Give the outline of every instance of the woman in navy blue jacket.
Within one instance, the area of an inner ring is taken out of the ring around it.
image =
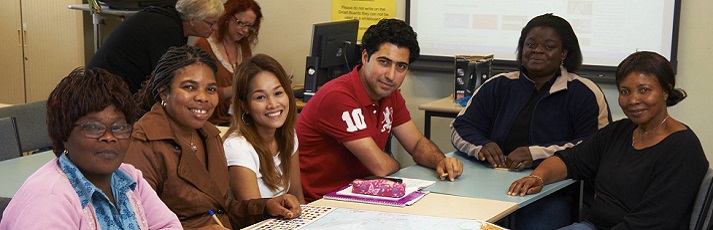
[[[517,51],[517,60],[520,65],[520,70],[494,76],[477,89],[466,106],[451,124],[451,142],[458,151],[485,162],[495,168],[502,167],[518,171],[533,167],[542,160],[551,156],[557,151],[572,147],[608,124],[612,120],[604,95],[595,83],[574,73],[582,65],[582,55],[577,38],[570,24],[563,18],[550,14],[544,14],[534,18],[522,29]],[[569,223],[569,196],[557,194],[529,205],[520,210],[516,223],[518,229],[551,229],[560,227]]]

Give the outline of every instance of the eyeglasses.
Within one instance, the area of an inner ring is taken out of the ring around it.
[[[107,129],[107,126],[101,123],[95,122],[89,122],[87,123],[74,125],[80,127],[80,131],[85,137],[90,138],[98,138],[104,135]],[[112,133],[115,138],[120,139],[127,139],[131,136],[132,126],[129,124],[113,124],[109,127]]]
[[[204,22],[210,26],[208,27],[212,27],[211,28],[217,24],[218,22],[217,20],[212,22],[205,20],[201,20]]]
[[[255,29],[256,28],[252,25],[242,21],[239,19],[237,19],[234,15],[232,16],[235,21],[239,27],[243,28],[247,28],[250,31],[254,31]]]

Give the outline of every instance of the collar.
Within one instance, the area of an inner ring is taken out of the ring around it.
[[[559,74],[553,83],[550,89],[550,94],[554,93],[555,92],[567,90],[568,86],[568,82],[572,80],[574,76],[570,74],[566,68],[567,67],[561,66],[560,68],[560,72]]]
[[[375,104],[379,105],[383,98],[376,102],[373,102],[370,98],[362,81],[359,75],[359,71],[363,65],[359,63],[348,75],[349,80],[353,88],[354,92],[359,104],[363,106],[371,106]]]
[[[552,84],[549,90],[549,94],[552,94],[556,92],[561,91],[567,90],[569,81],[573,80],[574,76],[568,72],[568,71],[565,66],[560,66],[560,72],[556,73],[556,75],[548,82]],[[526,80],[530,82],[532,82],[532,81],[527,75],[528,73],[526,69],[522,66],[520,66],[520,72],[524,75]]]
[[[151,110],[147,113],[136,123],[132,137],[143,141],[151,142],[155,141],[157,142],[169,140],[175,145],[181,146],[177,168],[178,177],[186,181],[215,200],[216,205],[222,206],[225,197],[223,191],[229,191],[228,184],[214,183],[215,180],[227,180],[229,177],[226,164],[225,154],[222,147],[222,140],[216,127],[207,121],[198,131],[205,139],[206,152],[207,160],[206,164],[201,164],[195,154],[185,154],[188,152],[193,153],[187,148],[186,143],[182,143],[175,135],[170,125],[171,120],[165,112],[164,108],[157,103],[152,106]]]
[[[82,208],[85,208],[91,201],[92,196],[97,192],[102,196],[107,197],[104,193],[88,180],[65,154],[62,154],[59,158],[58,163],[60,168],[65,174],[70,182],[70,183],[80,199]],[[124,193],[130,190],[135,190],[137,182],[122,171],[117,168],[112,174],[111,183],[112,189]]]

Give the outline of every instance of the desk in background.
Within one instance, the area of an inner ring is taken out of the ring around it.
[[[3,161],[0,161],[0,186],[0,197],[13,197],[25,181],[25,180],[42,166],[56,157],[52,151],[46,151],[44,152]]]
[[[434,101],[424,104],[419,105],[419,110],[425,110],[424,127],[424,136],[430,140],[431,126],[431,118],[434,116],[444,117],[455,118],[459,112],[463,109],[459,104],[455,103],[453,98],[451,96]]]
[[[303,109],[307,102],[305,102],[300,98],[296,98],[296,104],[297,112],[300,113],[302,109]]]

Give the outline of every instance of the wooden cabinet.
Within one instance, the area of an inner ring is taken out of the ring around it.
[[[84,65],[84,42],[81,12],[67,9],[68,4],[80,4],[82,0],[53,0],[49,1],[35,0],[3,0],[0,4],[0,72],[0,103],[8,103],[13,104],[37,101],[46,99],[59,81],[76,67]]]

